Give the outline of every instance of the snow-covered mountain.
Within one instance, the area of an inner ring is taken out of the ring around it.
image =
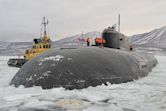
[[[140,34],[134,35],[129,38],[129,42],[135,46],[136,47],[157,48],[166,50],[166,26],[161,28],[153,30],[151,32]],[[75,47],[82,46],[86,45],[86,44],[85,40],[89,37],[91,41],[91,44],[94,44],[94,39],[97,37],[101,37],[101,32],[93,31],[95,32],[92,32],[86,33],[82,35],[82,34],[75,35],[70,37],[67,37],[57,41],[53,41],[52,45],[54,48],[65,47]],[[22,55],[25,49],[33,47],[32,46],[32,42],[4,42],[0,41],[0,55]]]
[[[73,35],[75,36],[65,38],[55,42],[53,45],[56,47],[65,46],[63,47],[68,46],[81,46],[85,45],[86,42],[85,42],[88,37],[89,37],[92,45],[94,43],[94,39],[97,37],[101,37],[101,33],[96,31],[92,32],[90,32],[83,34]]]
[[[146,47],[150,47],[157,48],[166,49],[166,26],[164,26],[164,27],[153,30],[147,33],[140,34],[136,35],[133,35],[132,38],[131,36],[129,40],[131,41],[129,42],[136,46]]]

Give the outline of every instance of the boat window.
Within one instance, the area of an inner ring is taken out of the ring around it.
[[[35,44],[37,44],[38,41],[36,40],[38,39],[34,39]]]

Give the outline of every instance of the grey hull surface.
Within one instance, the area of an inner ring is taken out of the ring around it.
[[[36,57],[29,61],[19,70],[10,83],[10,84],[15,86],[24,85],[25,87],[40,86],[45,89],[48,89],[56,87],[63,87],[67,89],[80,89],[85,88],[91,86],[95,86],[103,84],[107,84],[107,82],[114,83],[121,83],[131,81],[138,78],[146,76],[156,64],[157,60],[152,56],[146,55],[130,52],[114,49],[106,48],[90,47],[85,48],[71,49],[52,49]]]

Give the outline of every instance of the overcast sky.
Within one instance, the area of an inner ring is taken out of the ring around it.
[[[121,16],[121,32],[127,35],[131,35],[146,32],[159,27],[166,26],[166,0],[0,0],[0,41],[32,41],[33,37],[38,37],[40,34],[41,24],[41,20],[44,15],[50,20],[49,27],[49,34],[53,40],[57,40],[65,37],[70,36],[81,33],[83,31],[84,33],[92,31],[102,31],[106,26],[111,26],[117,22],[117,16],[120,12]]]

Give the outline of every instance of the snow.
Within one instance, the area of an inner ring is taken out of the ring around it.
[[[10,81],[15,74],[19,69],[17,68],[8,67],[6,63],[9,57],[0,57],[0,111],[33,111],[37,110],[48,111],[150,111],[166,111],[166,78],[166,56],[156,56],[158,60],[158,64],[147,77],[141,78],[132,82],[125,83],[121,84],[108,84],[108,86],[103,85],[95,87],[89,87],[85,89],[79,90],[66,90],[63,88],[55,88],[47,90],[44,90],[40,87],[25,88],[22,86],[16,88],[13,86],[9,86]],[[52,58],[55,59],[57,58]]]
[[[68,61],[72,61],[74,59],[70,58],[67,58]]]
[[[55,55],[57,56],[52,56],[46,57],[41,59],[42,62],[51,60],[52,61],[59,61],[64,58],[64,57],[60,55]],[[41,65],[41,64],[42,63],[38,64]]]

